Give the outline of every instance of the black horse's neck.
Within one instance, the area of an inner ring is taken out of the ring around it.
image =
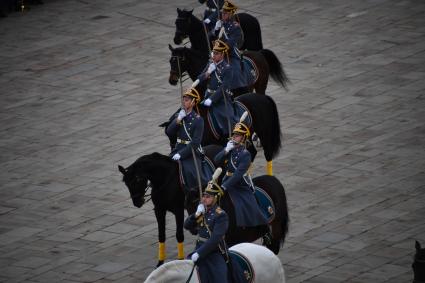
[[[185,51],[185,57],[186,57],[188,61],[187,72],[192,80],[195,81],[199,75],[207,65],[209,57],[198,50],[197,50],[193,48],[186,48]]]
[[[209,49],[207,38],[207,32],[204,25],[202,21],[192,14],[191,14],[190,18],[191,24],[190,23],[189,37],[191,44],[192,48],[197,50],[200,51],[208,57]]]
[[[134,170],[139,174],[145,174],[151,183],[152,191],[152,198],[154,198],[154,195],[169,189],[173,189],[173,186],[167,186],[172,182],[170,181],[178,179],[178,170],[177,163],[173,162],[169,157],[155,152],[149,155],[143,156],[136,161],[134,165]],[[177,188],[180,184],[176,184]]]

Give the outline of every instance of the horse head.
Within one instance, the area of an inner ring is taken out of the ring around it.
[[[174,48],[169,44],[169,48],[171,52],[171,56],[169,61],[170,63],[170,70],[169,83],[172,85],[177,85],[178,80],[180,79],[183,73],[187,71],[188,67],[187,64],[186,51],[186,47]]]
[[[123,175],[123,181],[127,187],[130,193],[131,198],[134,206],[140,208],[147,200],[145,199],[147,190],[149,189],[148,178],[146,173],[142,172],[136,172],[135,168],[132,166],[126,169],[120,165],[118,165],[118,169]]]
[[[414,281],[412,282],[425,282],[425,248],[421,248],[420,242],[416,241],[415,242],[415,246],[416,252],[414,258],[414,263],[413,261],[412,266],[414,273]]]
[[[176,29],[174,39],[174,43],[178,45],[182,43],[184,39],[188,37],[191,23],[191,19],[193,10],[190,11],[184,10],[177,8],[177,11],[178,15],[175,22]]]
[[[184,206],[187,211],[189,215],[195,213],[198,205],[200,202],[201,201],[199,195],[199,188],[197,188],[195,189],[187,190],[185,193],[185,201]],[[204,190],[206,188],[203,188],[203,192]]]

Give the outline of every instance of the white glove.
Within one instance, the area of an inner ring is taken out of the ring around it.
[[[200,79],[196,79],[192,84],[191,87],[194,88],[198,85],[200,81],[198,80]]]
[[[186,113],[184,109],[181,109],[178,115],[177,120],[180,121],[186,116]]]
[[[227,153],[231,151],[235,146],[234,142],[231,140],[227,143],[227,144],[225,148],[225,152]]]
[[[199,259],[199,254],[196,252],[192,254],[191,259],[194,263],[195,262]]]
[[[216,68],[216,67],[215,63],[211,63],[208,68],[207,71],[207,73],[211,74]]]
[[[208,107],[211,106],[212,102],[213,101],[209,98],[205,100],[203,104]]]
[[[218,20],[215,25],[215,30],[219,30],[222,26],[222,21],[220,20]]]
[[[206,18],[204,21],[205,24],[208,24],[212,21],[208,18]]]
[[[205,208],[203,204],[201,203],[200,203],[197,208],[195,215],[197,217],[204,213],[205,213]]]
[[[179,160],[181,157],[179,153],[175,153],[177,154],[173,155],[172,159],[175,160]]]

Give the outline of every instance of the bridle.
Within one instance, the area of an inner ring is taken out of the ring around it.
[[[178,22],[180,22],[185,25],[188,26],[191,24],[191,17],[184,17],[178,16],[175,21],[176,29],[176,34],[178,34],[184,37],[187,37],[188,35],[188,34],[179,30],[177,26]]]
[[[188,33],[182,31],[178,28],[177,24],[178,22],[182,22],[184,24],[190,24],[191,20],[189,16],[189,18],[181,17],[177,17],[176,22],[175,20],[176,29],[175,33],[175,37],[179,37],[182,41],[188,37]]]
[[[415,255],[414,259],[414,263],[413,261],[412,268],[414,264],[416,266],[420,265],[423,266],[425,265],[425,259],[417,259]],[[425,283],[425,281],[423,280],[419,280],[414,278],[413,283]],[[414,270],[416,269],[414,268],[413,268]]]
[[[144,188],[145,189],[134,194],[131,194],[130,192],[131,199],[137,198],[141,198],[143,199],[143,203],[146,203],[150,201],[151,199],[151,192],[150,194],[146,194],[148,190],[152,188],[149,179],[147,182],[147,186]],[[135,175],[131,182],[132,183],[136,182],[138,183],[141,179],[138,175]]]
[[[171,57],[171,61],[173,61],[175,59],[177,62],[178,71],[177,71],[172,68],[171,67],[170,74],[171,74],[183,79],[184,77],[188,75],[187,70],[185,70],[182,74],[181,68],[182,64],[186,62],[186,57],[184,56],[176,55],[172,55]],[[189,78],[186,78],[182,81],[185,81]]]

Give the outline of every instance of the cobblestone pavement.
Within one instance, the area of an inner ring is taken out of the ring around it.
[[[118,163],[127,166],[140,156],[155,151],[169,153],[167,140],[159,126],[179,104],[179,88],[168,85],[169,53],[167,44],[172,42],[177,5],[173,1],[99,0],[45,0],[45,4],[0,20],[0,184],[0,282],[141,282],[152,271],[157,259],[157,231],[151,203],[140,209],[133,207],[117,169]],[[288,93],[273,83],[269,84],[268,93],[278,105],[284,139],[283,150],[274,163],[274,173],[285,185],[290,211],[291,223],[288,238],[279,255],[285,269],[288,282],[411,282],[413,277],[411,267],[415,238],[425,244],[425,124],[425,2],[388,0],[328,1],[299,0],[277,1],[238,1],[242,9],[258,17],[262,27],[264,46],[278,55],[292,81]],[[167,243],[168,259],[176,258],[173,217],[168,218]],[[194,13],[199,16],[203,9],[196,0],[178,3],[179,8],[195,8]],[[255,175],[264,174],[264,159],[260,153],[255,166]],[[186,233],[186,253],[192,248],[193,238]]]

